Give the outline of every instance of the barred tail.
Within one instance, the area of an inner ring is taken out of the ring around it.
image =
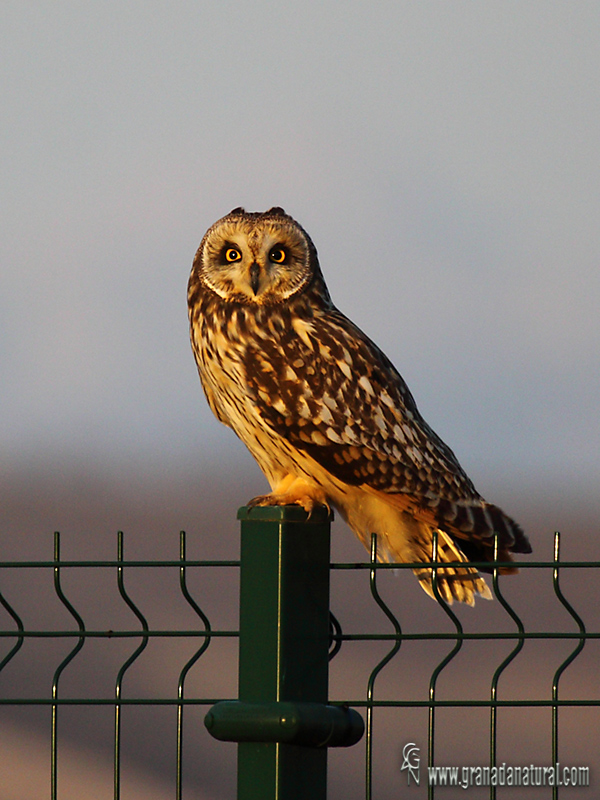
[[[499,539],[499,560],[512,560],[509,553],[531,553],[531,545],[521,527],[498,507],[482,500],[469,503],[465,501],[457,502],[440,499],[435,506],[434,512],[438,526],[460,540],[460,546],[471,557],[471,551],[479,552],[479,558],[473,556],[472,560],[490,560],[493,556],[493,537],[497,532]]]

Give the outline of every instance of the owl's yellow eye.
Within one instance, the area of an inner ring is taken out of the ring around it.
[[[236,248],[230,247],[225,250],[225,260],[230,263],[236,262],[241,260],[242,256],[241,252]]]
[[[269,260],[274,263],[281,264],[285,263],[287,256],[287,252],[284,248],[280,247],[275,247],[270,251],[269,256]]]

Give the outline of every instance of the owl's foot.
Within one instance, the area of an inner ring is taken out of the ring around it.
[[[248,508],[259,506],[273,506],[300,505],[310,516],[317,506],[325,506],[331,515],[331,507],[323,490],[299,479],[282,482],[272,493],[255,497],[247,503]]]

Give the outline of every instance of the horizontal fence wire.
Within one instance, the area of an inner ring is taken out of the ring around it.
[[[70,640],[69,650],[54,669],[49,696],[0,697],[0,705],[51,707],[51,798],[57,800],[59,709],[64,706],[112,706],[114,710],[114,797],[120,798],[122,726],[121,708],[125,706],[176,706],[176,798],[182,800],[183,771],[184,708],[210,705],[235,698],[186,695],[186,680],[214,640],[238,639],[239,630],[214,627],[205,609],[188,586],[189,571],[240,568],[239,560],[193,560],[186,557],[186,534],[181,531],[179,559],[167,560],[125,560],[123,533],[118,534],[116,560],[62,560],[59,533],[54,534],[54,559],[45,561],[0,561],[0,578],[8,571],[31,570],[52,573],[54,593],[72,624],[58,629],[27,628],[18,604],[13,604],[0,582],[0,602],[6,620],[0,633],[0,643],[6,642],[7,651],[0,660],[0,674],[19,659],[25,640]],[[377,709],[425,709],[428,714],[428,766],[434,766],[437,728],[436,711],[443,708],[480,708],[489,710],[489,765],[497,763],[498,709],[551,708],[551,729],[552,765],[559,760],[559,709],[564,708],[599,707],[600,698],[577,699],[560,696],[561,679],[583,651],[588,640],[600,639],[600,631],[587,629],[580,614],[563,592],[561,577],[568,570],[599,570],[600,561],[560,561],[560,534],[554,534],[554,560],[520,562],[519,570],[545,570],[551,574],[553,595],[572,623],[573,630],[528,630],[516,610],[504,596],[499,578],[501,567],[510,565],[497,561],[498,545],[496,540],[493,562],[469,562],[473,567],[491,570],[493,594],[506,616],[508,630],[465,631],[459,618],[438,592],[438,571],[462,564],[437,561],[437,539],[434,535],[431,569],[433,593],[444,619],[450,623],[451,631],[404,632],[400,620],[380,593],[378,577],[387,571],[423,569],[423,564],[390,564],[377,561],[377,536],[372,536],[370,561],[331,563],[332,572],[367,572],[370,597],[386,624],[373,623],[381,632],[346,632],[334,614],[330,613],[330,659],[335,659],[355,642],[378,642],[388,649],[371,667],[362,696],[329,699],[331,704],[362,708],[366,716],[365,755],[365,798],[373,800],[373,756],[375,713]],[[506,641],[513,645],[493,671],[487,699],[443,699],[438,696],[438,680],[445,670],[467,641]],[[197,639],[193,654],[180,667],[172,695],[159,697],[128,696],[123,689],[125,677],[152,639]],[[111,569],[122,605],[130,611],[137,624],[117,629],[96,629],[86,626],[84,614],[62,585],[65,572],[102,569]],[[63,697],[61,679],[74,665],[89,640],[130,639],[133,647],[116,672],[113,696]],[[571,641],[571,651],[556,664],[548,698],[502,698],[499,691],[506,668],[518,659],[526,641]],[[179,596],[197,620],[190,626],[173,629],[153,628],[128,589],[128,575],[143,570],[177,570]],[[403,643],[428,641],[446,643],[449,648],[430,673],[428,692],[421,698],[378,698],[377,693],[378,678],[402,651]],[[496,788],[490,787],[490,798],[496,798]],[[558,798],[558,787],[553,787],[552,798]],[[435,789],[430,785],[428,797],[433,798]]]

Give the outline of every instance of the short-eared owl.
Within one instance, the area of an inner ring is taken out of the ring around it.
[[[278,206],[261,213],[249,213],[238,207],[208,229],[196,254],[188,288],[191,341],[204,391],[213,413],[245,443],[269,481],[273,493],[251,500],[252,505],[299,504],[309,511],[317,504],[334,505],[365,546],[377,532],[381,559],[394,562],[432,562],[432,530],[438,530],[438,559],[445,562],[466,562],[463,566],[438,571],[438,585],[444,598],[473,604],[475,594],[492,597],[487,585],[468,561],[492,561],[494,531],[499,533],[499,560],[511,562],[510,552],[531,553],[529,542],[519,526],[498,508],[482,499],[450,450],[421,417],[408,387],[384,353],[332,304],[311,239],[301,226]],[[431,568],[414,569],[424,589],[433,595]]]

